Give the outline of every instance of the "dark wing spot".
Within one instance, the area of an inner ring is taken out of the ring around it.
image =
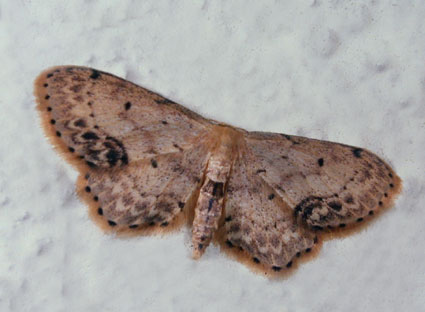
[[[324,159],[323,158],[319,158],[318,160],[318,164],[321,168],[324,164]]]
[[[337,202],[336,201],[328,203],[328,206],[334,210],[336,211],[340,211],[342,208],[342,206],[340,202]]]
[[[93,132],[89,132],[91,131],[85,133],[81,136],[85,139],[88,140],[96,140],[100,138]]]
[[[50,122],[53,126],[56,122],[54,119],[51,119]]]
[[[115,165],[119,159],[120,160],[122,164],[128,164],[128,157],[125,149],[122,143],[118,140],[113,137],[106,137],[107,142],[104,142],[104,146],[108,148],[109,150],[106,156],[108,160],[108,162],[111,167]]]
[[[140,225],[136,224],[132,224],[134,225],[130,225],[129,228],[132,229],[136,228]]]
[[[288,140],[291,140],[291,137],[290,136],[285,134],[282,134],[280,135]]]
[[[45,98],[47,100],[51,97],[48,95],[46,95]]]
[[[275,196],[273,193],[269,195],[268,198],[269,200],[273,200]]]
[[[81,119],[76,120],[74,123],[75,126],[82,128],[86,127],[87,125],[85,121],[86,120],[79,118]]]
[[[361,157],[361,153],[363,150],[359,148],[356,148],[352,150],[353,153],[356,158],[360,158]]]
[[[353,203],[354,201],[354,197],[353,199],[352,195],[347,195],[346,199],[345,197],[345,202],[349,204]]]
[[[88,161],[86,161],[86,163],[89,167],[94,168],[98,167],[97,166],[95,163]],[[84,158],[83,155],[82,158]]]
[[[182,209],[184,208],[185,204],[186,203],[180,202],[178,202],[178,207]]]
[[[168,226],[169,223],[168,222],[164,222],[160,224],[161,227],[165,227]]]
[[[61,137],[61,132],[57,131],[56,132],[56,136]]]
[[[203,249],[203,244],[201,243],[199,243],[198,246],[199,249]]]
[[[302,207],[299,205],[297,205],[294,210],[294,215],[297,216],[298,216],[301,211],[302,211]]]
[[[158,104],[174,104],[174,102],[170,100],[166,99],[155,99],[157,100],[153,100]]]
[[[292,261],[291,261],[287,263],[286,267],[289,268],[292,266]]]
[[[234,247],[234,246],[230,240],[226,240],[226,245],[230,248]]]
[[[92,69],[92,73],[89,77],[92,79],[98,79],[100,77],[100,73],[96,70]]]
[[[108,224],[111,226],[116,226],[117,224],[117,223],[111,220],[108,220]]]
[[[281,267],[277,266],[272,266],[273,271],[278,272],[281,270]]]
[[[103,215],[103,210],[100,206],[97,211],[97,212],[99,215]]]
[[[75,152],[75,149],[73,147],[69,147],[68,149],[71,153]]]
[[[120,154],[117,150],[111,149],[111,151],[110,149],[106,155],[107,160],[110,166],[113,167],[117,162],[120,158],[121,155]]]
[[[167,125],[169,123],[167,121],[163,120],[162,123],[163,125]]]
[[[157,161],[155,159],[151,159],[151,164],[153,168],[157,168],[158,166]]]
[[[181,151],[183,150],[178,144],[174,143],[173,146]]]
[[[125,110],[129,110],[130,109],[132,104],[130,102],[126,102],[125,105]]]
[[[51,74],[50,72],[47,76],[47,78],[49,78],[53,76],[52,72]]]
[[[312,213],[314,208],[320,206],[318,206],[314,204],[311,204],[309,205],[304,208],[302,218],[305,220],[309,218]]]
[[[232,220],[232,217],[231,216],[227,216],[225,219],[225,222],[228,222]]]
[[[320,197],[313,196],[309,196],[300,201],[296,206],[294,210],[295,217],[296,216],[298,216],[302,211],[302,218],[305,220],[310,216],[314,208],[319,207],[323,205],[323,199]]]
[[[260,260],[258,258],[254,257],[253,260],[255,263],[260,263]]]
[[[299,144],[301,143],[297,142],[295,138],[291,136],[285,134],[281,134],[281,136],[288,140],[292,143],[296,145]]]
[[[86,186],[85,189],[86,192],[91,192],[91,190],[90,186]]]

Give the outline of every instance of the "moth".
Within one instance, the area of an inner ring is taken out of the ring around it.
[[[401,188],[401,180],[386,162],[366,149],[292,135],[262,132],[251,132],[206,118],[158,94],[113,75],[91,68],[71,66],[59,66],[43,71],[35,81],[35,94],[44,130],[61,154],[76,167],[80,174],[77,184],[77,192],[89,205],[91,214],[102,227],[121,233],[129,232],[146,233],[150,230],[176,227],[186,221],[192,224],[193,257],[200,258],[214,237],[227,250],[235,249],[251,262],[273,272],[292,265],[293,259],[317,246],[318,233],[351,226],[389,205]]]

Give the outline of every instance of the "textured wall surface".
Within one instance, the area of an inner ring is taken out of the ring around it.
[[[340,1],[334,0],[266,1],[94,1],[0,0],[0,127],[0,311],[350,311],[423,311],[425,304],[425,227],[425,42],[424,1]],[[404,181],[404,190],[393,208],[364,230],[347,238],[325,242],[317,258],[304,264],[285,280],[273,281],[255,274],[210,246],[201,260],[192,261],[188,228],[167,237],[139,237],[125,240],[103,234],[88,217],[86,207],[77,198],[74,187],[77,173],[54,152],[41,131],[33,97],[33,79],[46,67],[65,64],[86,65],[116,74],[156,91],[208,117],[251,130],[282,132],[335,141],[368,148],[389,162]]]

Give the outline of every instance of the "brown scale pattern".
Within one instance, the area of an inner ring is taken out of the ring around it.
[[[89,205],[91,215],[103,227],[122,233],[149,233],[156,230],[176,228],[185,220],[194,224],[192,240],[195,257],[200,257],[214,238],[239,258],[267,272],[277,272],[286,267],[291,267],[294,260],[317,245],[319,230],[337,233],[333,228],[351,227],[389,206],[401,189],[401,181],[390,167],[378,157],[365,149],[329,142],[282,134],[250,132],[207,119],[153,92],[107,73],[85,67],[63,66],[49,69],[41,74],[35,82],[35,93],[44,129],[55,146],[81,173],[77,186],[79,194]]]

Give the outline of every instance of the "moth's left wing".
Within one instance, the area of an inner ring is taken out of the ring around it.
[[[392,169],[382,160],[367,150],[335,143],[293,136],[268,133],[251,132],[245,134],[244,140],[240,145],[238,157],[233,167],[228,184],[225,202],[225,229],[228,246],[238,245],[252,256],[254,261],[270,266],[276,270],[291,263],[294,256],[305,250],[309,251],[315,243],[315,230],[325,227],[344,226],[358,221],[390,202],[400,189],[401,182]]]
[[[401,181],[389,165],[374,154],[364,149],[330,142],[301,137],[267,133],[252,132],[245,136],[248,161],[258,176],[273,189],[275,195],[293,210],[294,215],[298,216],[302,222],[313,228],[344,226],[361,220],[365,217],[391,202],[392,198],[400,191]]]
[[[248,151],[241,147],[236,161],[233,166],[232,173],[228,183],[225,204],[225,222],[224,226],[226,242],[229,247],[238,246],[251,255],[253,261],[267,266],[277,271],[286,266],[290,266],[294,257],[304,251],[309,251],[315,243],[315,232],[308,229],[298,224],[292,210],[276,192],[272,187],[265,182],[257,172]]]

